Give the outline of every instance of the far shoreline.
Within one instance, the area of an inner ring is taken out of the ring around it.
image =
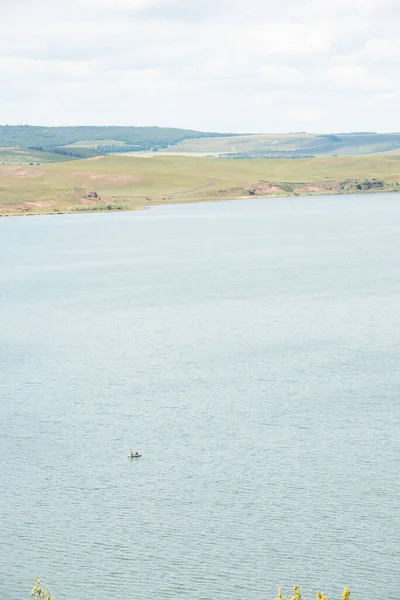
[[[250,195],[226,198],[211,197],[202,199],[198,198],[184,201],[168,200],[154,200],[151,204],[144,206],[128,207],[109,209],[104,206],[94,207],[86,209],[82,207],[78,209],[29,212],[4,212],[0,213],[0,218],[6,218],[50,216],[55,217],[65,215],[78,215],[120,213],[129,213],[150,210],[154,207],[173,206],[186,206],[198,204],[213,203],[222,203],[236,201],[249,201],[257,199],[262,200],[281,198],[285,199],[290,198],[296,199],[303,198],[315,198],[368,195],[389,194],[400,194],[400,190],[394,189],[369,189],[371,190],[348,191],[344,191],[340,193],[329,191],[324,192],[322,191],[305,193],[289,194]]]

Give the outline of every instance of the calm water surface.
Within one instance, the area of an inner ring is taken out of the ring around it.
[[[257,200],[162,208],[136,213],[0,219],[0,434],[0,587],[6,600],[25,600],[33,576],[40,575],[59,600],[261,600],[273,600],[279,585],[303,584],[309,599],[320,588],[333,600],[348,583],[359,600],[399,599],[400,582],[399,466],[400,382],[400,195],[361,196]],[[129,448],[138,448],[144,456],[135,462],[126,459]]]

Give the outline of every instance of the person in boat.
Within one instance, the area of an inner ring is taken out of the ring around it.
[[[134,457],[134,454],[132,450],[130,450],[129,457],[132,458]]]
[[[135,457],[139,456],[139,453],[136,449],[134,455],[135,456],[137,456]]]

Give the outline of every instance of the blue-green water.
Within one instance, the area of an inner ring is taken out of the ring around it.
[[[400,390],[400,195],[255,200],[160,208],[138,213],[0,219],[0,391],[0,587],[6,600],[24,600],[34,575],[40,575],[59,600],[220,600],[273,600],[279,585],[303,584],[309,598],[320,588],[333,600],[347,584],[353,588],[356,600],[399,599],[400,590],[399,458]],[[130,447],[144,454],[137,462],[126,459]]]

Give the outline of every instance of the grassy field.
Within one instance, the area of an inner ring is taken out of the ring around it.
[[[257,134],[228,137],[193,139],[187,139],[172,147],[160,150],[160,152],[172,152],[187,155],[199,153],[215,156],[227,155],[231,157],[243,158],[272,157],[299,156],[346,156],[375,154],[400,149],[400,134],[387,134],[361,133],[330,135],[321,135],[306,133],[296,133],[294,134]]]
[[[129,127],[71,127],[57,128],[0,126],[0,164],[19,164],[60,162],[106,155],[149,157],[156,155],[224,158],[235,159],[278,159],[376,155],[400,152],[400,133],[389,133],[385,134],[367,133],[314,134],[308,133],[225,135],[184,130],[152,127],[135,128]]]
[[[295,150],[300,147],[304,147],[316,138],[314,134],[252,134],[232,137],[211,138],[200,140],[185,140],[173,147],[159,152],[167,152],[169,151],[190,153],[193,152],[208,152],[212,154],[223,154],[241,152],[252,152],[270,150]]]
[[[310,158],[332,156],[358,156],[393,153],[400,152],[400,133],[384,133],[362,132],[330,134],[320,134],[300,132],[293,133],[225,134],[157,127],[58,127],[4,126],[0,125],[0,164],[37,163],[59,162],[74,159],[83,159],[104,155],[123,154],[149,157],[158,154],[173,156],[210,157],[235,159]]]
[[[206,201],[259,196],[275,196],[344,193],[368,191],[400,191],[400,156],[327,158],[288,160],[239,160],[160,156],[149,159],[123,156],[119,155],[37,166],[0,165],[0,214],[28,214],[102,210],[139,209],[158,204]]]
[[[28,164],[32,163],[37,164],[62,162],[72,160],[72,157],[62,155],[51,152],[46,152],[20,148],[8,148],[0,147],[0,164]]]
[[[115,146],[117,147],[126,146],[125,142],[113,140],[83,140],[67,145],[63,146],[63,148],[96,148],[99,146]]]

